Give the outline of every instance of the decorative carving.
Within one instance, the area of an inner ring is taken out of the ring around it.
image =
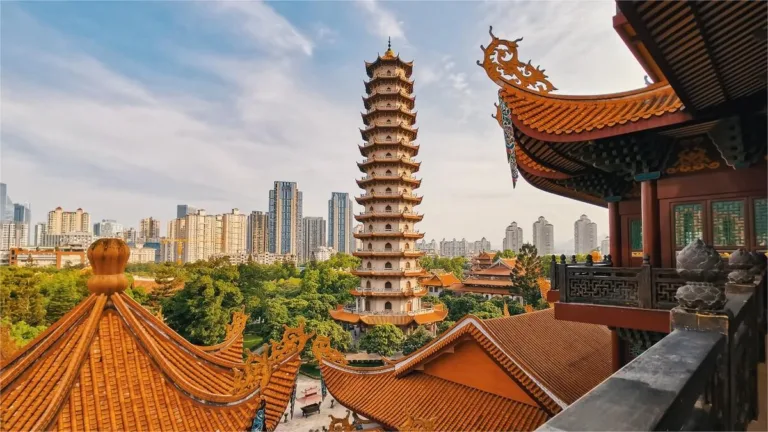
[[[702,146],[704,138],[698,137],[690,141],[691,144],[685,143],[683,148],[677,155],[677,160],[673,166],[666,169],[667,174],[689,173],[709,169],[716,169],[720,167],[720,162],[711,160],[708,155],[706,149]]]
[[[245,327],[247,321],[248,315],[241,311],[237,311],[233,313],[233,314],[231,323],[226,325],[226,338],[227,340],[238,335],[242,334]]]
[[[620,338],[628,343],[631,358],[633,359],[639,356],[658,342],[667,334],[664,333],[624,328],[615,328],[617,334]]]
[[[484,53],[483,62],[477,61],[478,65],[483,67],[490,78],[499,85],[505,84],[515,87],[545,94],[558,90],[552,84],[539,66],[534,67],[530,61],[523,63],[518,58],[518,44],[523,38],[512,41],[497,38],[492,32],[492,25],[488,31],[492,39],[488,47],[480,46]]]
[[[697,239],[682,250],[677,257],[677,272],[686,281],[686,285],[681,286],[676,293],[676,298],[682,308],[692,311],[713,311],[722,309],[726,301],[725,290],[722,284],[722,278],[724,265],[721,257],[713,247],[705,244],[701,239]]]
[[[0,324],[0,361],[4,361],[9,358],[18,350],[18,346],[15,340],[11,336],[10,327],[4,324]]]
[[[94,294],[103,294],[110,295],[118,292],[122,292],[128,287],[129,282],[124,273],[130,254],[130,250],[124,241],[120,239],[110,238],[103,238],[92,243],[87,252],[88,259],[92,267],[92,274],[87,281],[87,285],[90,292]]]
[[[755,260],[751,254],[744,249],[740,248],[729,256],[729,266],[732,270],[728,275],[728,281],[732,283],[741,284],[751,284],[754,280],[755,275],[753,274],[751,270],[756,264]]]
[[[435,422],[436,418],[426,419],[416,418],[409,414],[408,413],[407,419],[398,429],[402,431],[413,432],[435,432]]]
[[[566,268],[567,292],[567,298],[569,302],[580,302],[596,304],[606,304],[628,306],[639,306],[638,292],[639,286],[637,274],[641,269],[637,268],[581,267],[570,267]]]
[[[319,363],[322,359],[341,365],[346,365],[347,361],[344,355],[335,349],[331,347],[331,341],[329,337],[320,335],[313,341],[312,352]]]
[[[505,145],[508,163],[510,167],[513,186],[513,190],[515,188],[519,175],[515,149],[516,143],[513,124],[512,123],[511,112],[510,110],[500,95],[499,96],[499,105],[501,110],[502,128],[504,133]]]
[[[328,430],[332,432],[350,432],[355,431],[355,427],[349,419],[351,413],[348,409],[346,412],[346,417],[342,418],[337,418],[332,415],[328,415],[331,419]]]
[[[284,325],[285,330],[281,342],[271,341],[271,349],[269,344],[264,344],[260,352],[253,352],[249,354],[243,367],[233,369],[234,380],[232,394],[237,394],[250,391],[259,386],[263,388],[267,386],[274,370],[286,359],[303,351],[307,341],[314,336],[314,332],[308,334],[304,333],[305,321],[301,319],[297,328],[291,328]]]
[[[652,268],[653,291],[654,301],[654,309],[671,309],[678,305],[676,295],[678,288],[686,283],[680,278],[675,269],[659,268]]]
[[[529,304],[528,304],[524,306],[524,309],[525,313],[530,313],[534,311],[533,307]]]
[[[508,317],[510,316],[510,314],[508,306],[506,302],[504,302],[503,309],[503,316]]]

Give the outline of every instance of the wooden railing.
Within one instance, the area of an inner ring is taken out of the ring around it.
[[[676,306],[675,293],[684,282],[678,275],[676,269],[655,267],[649,265],[647,260],[639,267],[613,267],[610,258],[598,263],[587,262],[578,264],[573,257],[571,263],[566,263],[565,256],[561,256],[560,263],[552,263],[550,276],[553,290],[559,291],[561,303],[582,303],[668,310]]]
[[[726,284],[727,302],[721,310],[711,311],[689,310],[677,307],[671,311],[672,332],[537,430],[543,431],[628,430],[646,431],[661,430],[746,430],[748,423],[758,417],[757,364],[764,361],[766,329],[766,280],[764,270],[753,284]],[[660,274],[659,281],[666,280],[669,275]]]

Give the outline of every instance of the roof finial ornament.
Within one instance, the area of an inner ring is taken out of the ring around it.
[[[391,37],[388,37],[388,51],[391,50]]]
[[[557,90],[548,79],[544,70],[539,66],[533,66],[530,61],[526,63],[518,59],[518,43],[524,39],[520,38],[511,41],[498,38],[493,34],[492,26],[489,26],[489,34],[492,38],[489,47],[479,46],[484,53],[483,61],[477,61],[478,65],[484,68],[489,77],[500,86],[507,85],[544,94]]]
[[[130,283],[124,273],[130,254],[130,250],[124,241],[120,239],[110,238],[104,238],[92,243],[87,252],[88,259],[91,265],[93,273],[88,279],[87,284],[89,291],[94,294],[103,294],[110,295],[114,293],[124,291]]]

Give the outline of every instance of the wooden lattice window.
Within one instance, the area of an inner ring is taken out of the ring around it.
[[[630,232],[630,243],[632,251],[642,251],[642,221],[639,219],[631,219],[629,228]]]
[[[675,245],[677,249],[681,249],[697,239],[703,238],[703,206],[699,203],[694,203],[690,204],[679,204],[674,206],[673,215],[674,219]]]
[[[756,246],[760,247],[764,247],[768,246],[768,201],[766,198],[754,199],[754,206],[753,210],[754,218],[754,229],[756,242]]]
[[[743,200],[729,200],[711,202],[713,242],[713,246],[718,247],[733,247],[744,246],[746,242],[745,227],[745,212]]]

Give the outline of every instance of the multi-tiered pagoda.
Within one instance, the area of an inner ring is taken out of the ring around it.
[[[365,191],[355,200],[365,208],[356,218],[363,226],[363,230],[354,236],[362,242],[362,248],[353,254],[362,260],[361,267],[353,273],[361,278],[361,286],[352,292],[356,299],[353,306],[332,311],[332,315],[335,319],[363,327],[373,325],[391,323],[407,330],[421,324],[431,325],[444,319],[447,314],[446,310],[421,303],[426,290],[419,285],[419,277],[426,275],[419,265],[419,258],[424,254],[416,249],[415,242],[425,235],[415,230],[415,224],[424,218],[413,209],[423,199],[413,192],[422,183],[412,175],[419,170],[420,164],[414,160],[419,148],[413,141],[417,139],[416,115],[413,111],[416,98],[412,95],[414,82],[410,79],[413,64],[402,60],[391,49],[391,44],[384,54],[371,63],[366,63],[366,72],[370,79],[365,85],[367,96],[363,98],[366,111],[361,115],[366,128],[360,130],[365,144],[359,147],[365,159],[357,165],[366,176],[356,182]]]

